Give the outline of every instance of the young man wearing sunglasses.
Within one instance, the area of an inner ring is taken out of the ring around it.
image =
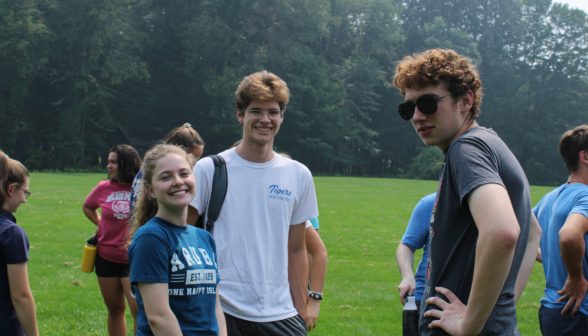
[[[429,261],[427,267],[425,289],[421,306],[420,330],[422,335],[514,335],[516,328],[515,283],[526,250],[531,220],[530,188],[523,170],[515,157],[494,131],[480,126],[476,122],[482,98],[482,84],[475,66],[467,59],[450,50],[433,49],[404,58],[397,66],[394,83],[406,100],[398,108],[401,118],[411,121],[418,135],[427,146],[436,146],[444,152],[445,158],[440,178],[437,196],[430,221]]]
[[[245,77],[235,92],[237,118],[243,129],[243,137],[239,145],[219,154],[226,162],[228,185],[226,196],[219,216],[214,225],[213,234],[218,251],[219,293],[229,336],[277,335],[306,335],[306,304],[309,299],[307,291],[308,279],[307,253],[305,242],[305,222],[318,216],[318,209],[313,181],[310,171],[297,161],[287,159],[273,151],[274,138],[280,129],[289,95],[287,84],[274,74],[263,71]],[[188,213],[188,224],[194,225],[201,214],[205,213],[210,199],[214,170],[213,159],[206,158],[195,164],[194,173],[198,188]]]

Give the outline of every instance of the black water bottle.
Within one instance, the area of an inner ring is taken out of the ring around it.
[[[403,336],[419,336],[418,328],[419,320],[419,312],[416,305],[414,296],[408,296],[405,304],[403,310]]]

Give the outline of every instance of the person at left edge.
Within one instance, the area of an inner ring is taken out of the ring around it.
[[[139,155],[133,147],[124,144],[111,147],[108,158],[108,180],[100,182],[88,196],[83,205],[83,212],[91,222],[98,226],[97,235],[97,252],[95,264],[95,270],[102,295],[108,311],[108,318],[107,323],[109,335],[127,335],[125,316],[125,297],[128,304],[136,326],[137,307],[135,299],[131,296],[129,267],[124,239],[128,230],[131,183],[139,170],[141,163]],[[101,207],[101,214],[96,210]]]
[[[215,335],[227,336],[225,321],[217,292],[217,286],[219,282],[215,241],[207,231],[186,224],[187,206],[194,196],[196,189],[195,179],[192,173],[193,157],[187,154],[179,147],[171,145],[158,145],[146,153],[143,166],[143,181],[138,203],[133,216],[130,234],[129,260],[131,267],[131,283],[139,305],[137,335]]]
[[[0,149],[0,281],[0,335],[22,336],[26,335],[33,336],[39,335],[36,319],[35,303],[29,285],[27,265],[29,249],[29,242],[25,231],[16,223],[16,219],[13,215],[30,194],[29,190],[29,172],[20,162],[11,159]]]

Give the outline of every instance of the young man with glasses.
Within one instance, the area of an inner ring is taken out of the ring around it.
[[[274,74],[263,71],[245,77],[235,92],[237,118],[243,129],[243,137],[240,145],[220,153],[226,162],[228,181],[228,188],[223,205],[213,231],[218,253],[218,263],[220,279],[219,294],[226,320],[228,334],[232,336],[249,335],[306,335],[306,303],[309,299],[307,293],[308,277],[307,254],[305,242],[305,222],[319,215],[313,181],[310,171],[303,165],[273,152],[274,139],[284,119],[284,112],[290,95],[285,82]],[[194,170],[198,190],[189,210],[188,223],[194,225],[200,215],[206,212],[211,193],[214,169],[213,160],[206,158],[197,163]]]
[[[394,78],[394,84],[405,98],[405,103],[398,105],[401,118],[411,121],[418,135],[427,146],[436,146],[444,152],[445,156],[436,199],[431,218],[429,254],[420,320],[420,335],[514,335],[516,328],[515,283],[526,251],[532,217],[529,185],[522,168],[513,154],[493,130],[481,127],[476,122],[482,98],[482,84],[475,66],[467,59],[450,50],[433,49],[405,58],[398,64]]]
[[[539,311],[540,328],[543,335],[565,335],[584,336],[588,335],[588,297],[587,293],[588,287],[588,266],[586,257],[585,240],[588,228],[588,125],[582,125],[563,134],[559,144],[559,151],[569,172],[569,178],[567,182],[543,197],[533,210],[543,230],[541,241],[541,253],[546,281],[545,295],[541,300],[541,307]]]

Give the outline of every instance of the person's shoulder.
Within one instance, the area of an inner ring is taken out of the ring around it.
[[[480,126],[476,126],[460,136],[452,143],[447,150],[446,154],[449,160],[454,160],[460,158],[466,158],[476,156],[481,153],[485,153],[489,154],[499,152],[503,149],[509,151],[506,145],[494,130]]]
[[[433,202],[437,199],[436,198],[437,193],[433,193],[428,195],[427,195],[422,198],[421,201],[421,202],[426,203],[435,203]]]
[[[278,155],[279,165],[285,169],[288,169],[303,174],[307,174],[311,177],[311,173],[310,171],[305,165],[298,161],[284,157],[276,153],[276,155]]]
[[[14,239],[18,237],[24,237],[28,239],[27,235],[23,228],[11,220],[9,219],[2,218],[1,220],[0,218],[0,236],[5,237],[9,237],[12,239]]]
[[[207,157],[202,158],[196,163],[195,168],[198,167],[202,170],[207,171],[213,171],[214,169],[214,164],[213,159],[209,156],[205,156]],[[230,150],[226,150],[222,152],[215,155],[217,155],[222,157],[228,165],[228,163],[231,159],[230,156]]]
[[[100,181],[95,188],[96,189],[101,189],[110,188],[113,184],[113,182],[109,179],[101,181]]]
[[[155,217],[148,221],[143,225],[136,230],[134,237],[134,239],[138,239],[142,236],[153,236],[157,237],[161,239],[165,239],[167,237],[166,226],[160,225],[157,221]]]

